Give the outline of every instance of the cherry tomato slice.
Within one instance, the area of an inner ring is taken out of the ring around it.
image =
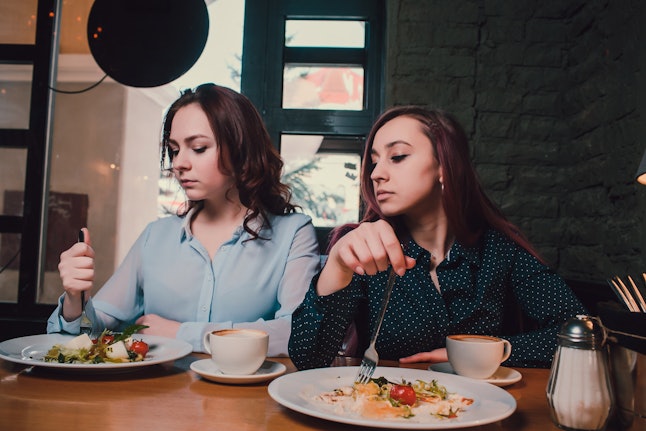
[[[414,405],[416,401],[416,395],[414,390],[411,386],[405,385],[400,385],[394,384],[390,391],[390,397],[395,400],[402,404],[409,405]]]
[[[108,334],[104,334],[102,337],[102,343],[106,345],[107,345],[111,344],[114,340],[114,335]]]
[[[145,357],[149,350],[149,348],[148,344],[143,341],[139,340],[136,340],[132,342],[132,343],[129,350],[144,357]]]

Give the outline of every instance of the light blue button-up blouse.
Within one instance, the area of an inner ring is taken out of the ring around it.
[[[213,330],[231,328],[253,328],[269,332],[269,356],[286,356],[291,324],[291,314],[303,299],[311,278],[318,271],[320,264],[316,235],[310,217],[302,214],[269,215],[270,230],[265,226],[260,232],[261,239],[251,240],[251,236],[240,226],[229,240],[223,244],[211,261],[207,251],[191,233],[189,222],[192,212],[185,217],[171,216],[150,223],[136,241],[122,263],[113,275],[88,303],[86,311],[93,322],[95,332],[107,328],[120,331],[144,314],[157,314],[165,318],[181,322],[177,337],[190,343],[195,351],[203,351],[202,340],[204,333]],[[66,332],[75,334],[79,332],[79,319],[68,323],[62,316],[63,294],[48,321],[47,332]]]

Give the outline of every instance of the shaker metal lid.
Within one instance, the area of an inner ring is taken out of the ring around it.
[[[563,324],[558,335],[558,339],[559,345],[576,348],[587,349],[597,349],[602,347],[605,343],[607,335],[605,329],[598,318],[592,316],[582,315],[578,315],[570,319]]]

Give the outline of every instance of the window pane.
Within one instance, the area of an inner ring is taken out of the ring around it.
[[[209,33],[205,47],[200,57],[192,68],[171,84],[175,87],[181,89],[194,87],[203,83],[212,82],[239,91],[240,87],[243,29],[244,31],[244,10],[245,2],[238,0],[219,0],[212,2],[208,1],[209,25]]]
[[[315,227],[330,227],[358,221],[359,215],[359,175],[361,158],[359,154],[339,151],[325,151],[326,142],[334,138],[313,135],[281,135],[281,155],[285,163],[283,181],[291,186],[295,203],[301,206],[304,212],[312,217]]]
[[[169,216],[177,213],[187,201],[186,196],[181,186],[172,174],[163,172],[160,174],[159,185],[159,194],[157,199],[158,213],[158,218]]]
[[[52,224],[48,224],[46,251],[57,250],[58,255],[75,242],[76,230],[86,223],[89,229],[96,255],[94,289],[100,288],[112,274],[148,223],[165,214],[159,207],[168,203],[183,202],[183,196],[174,194],[177,181],[160,178],[159,147],[161,124],[166,109],[180,94],[180,90],[196,86],[205,82],[212,82],[238,90],[242,45],[244,2],[237,0],[219,0],[208,4],[210,24],[207,44],[200,58],[188,72],[175,81],[163,86],[148,88],[127,87],[108,79],[89,91],[73,94],[57,94],[55,105],[50,176],[50,195],[82,197],[87,199],[87,218],[70,219],[68,225],[75,229],[71,234],[61,233],[58,238],[50,235]],[[60,56],[56,88],[69,91],[87,88],[104,76],[90,55],[68,53]],[[38,302],[52,303],[63,292],[58,271],[49,265],[49,259],[45,266],[43,288],[38,294]],[[76,199],[70,215],[82,215],[85,207]],[[74,32],[70,37],[60,36],[69,41],[75,40]],[[78,30],[66,26],[61,32]]]
[[[4,0],[0,2],[0,44],[35,44],[35,38],[37,7],[37,0],[30,0],[8,1]]]
[[[87,39],[87,19],[91,10],[93,0],[75,0],[71,1],[67,0],[63,1],[60,27],[66,31],[61,31],[61,35],[59,43],[59,52],[62,54],[90,54],[89,45]]]
[[[0,302],[11,302],[16,303],[18,298],[18,286],[20,257],[20,248],[21,234],[0,233]]]
[[[310,109],[363,110],[364,71],[362,67],[312,67],[287,64],[284,69],[283,82],[283,108],[290,109]]]
[[[22,197],[25,184],[25,179],[27,152],[27,149],[9,148],[0,148],[0,213],[4,215],[19,216],[23,216],[23,201]],[[0,267],[3,265],[0,260]]]
[[[7,65],[0,64],[0,128],[7,129],[28,129],[29,125],[31,90],[32,65]]]
[[[365,47],[365,21],[344,21],[322,20],[286,20],[285,42],[285,46],[290,47],[332,47],[361,48]]]

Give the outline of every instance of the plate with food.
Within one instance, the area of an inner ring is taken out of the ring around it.
[[[73,335],[57,333],[27,336],[0,342],[0,358],[11,362],[63,371],[70,370],[85,372],[102,372],[125,371],[176,360],[190,354],[193,347],[185,341],[158,336],[138,334],[134,331],[114,332],[107,330],[97,336],[91,337],[87,334]]]
[[[353,383],[359,367],[331,367],[301,371],[281,376],[271,382],[268,387],[269,395],[277,402],[287,408],[304,414],[334,422],[388,429],[449,429],[483,425],[507,418],[516,410],[516,401],[508,392],[494,385],[459,376],[419,369],[388,367],[377,367],[370,382],[364,385]]]

